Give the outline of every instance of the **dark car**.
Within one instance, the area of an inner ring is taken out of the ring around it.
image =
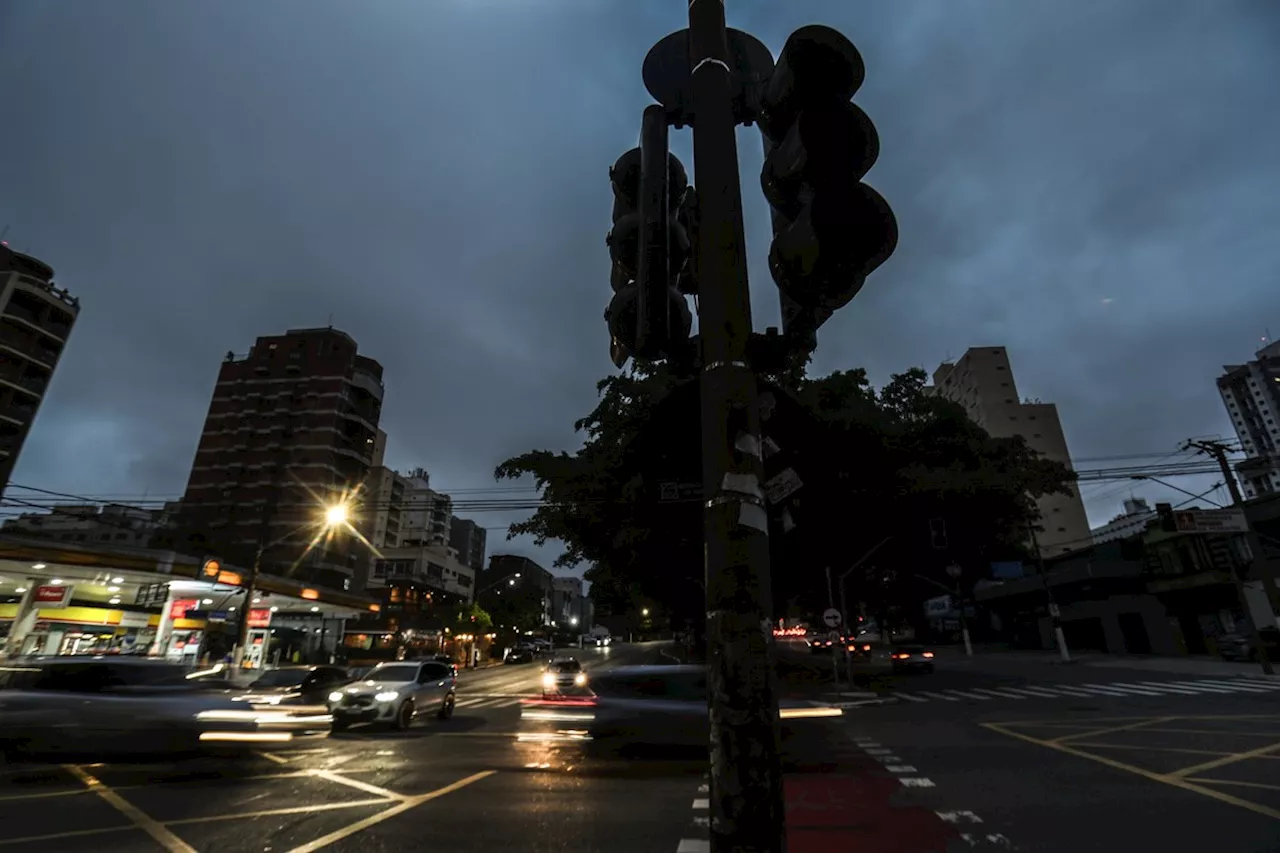
[[[505,659],[505,663],[511,664],[532,663],[535,659],[535,651],[530,647],[518,647],[509,651]]]
[[[579,661],[572,657],[555,659],[548,663],[544,669],[542,677],[542,691],[544,695],[582,693],[586,693],[587,677]]]
[[[930,673],[934,672],[934,653],[921,645],[899,645],[894,648],[890,656],[893,673],[903,673],[916,671]]]
[[[1258,657],[1257,651],[1249,635],[1235,632],[1231,632],[1218,638],[1219,655],[1225,660],[1242,661],[1256,661]],[[1280,629],[1260,628],[1259,633],[1269,659],[1274,661],[1280,658]]]
[[[325,706],[330,692],[336,688],[353,681],[348,669],[342,667],[323,665],[319,666],[290,666],[266,670],[260,677],[250,684],[245,692],[235,698],[240,701],[247,701],[256,704]]]

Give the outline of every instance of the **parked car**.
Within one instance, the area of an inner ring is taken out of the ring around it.
[[[1241,661],[1257,661],[1258,654],[1249,635],[1236,632],[1232,632],[1218,637],[1219,654],[1224,660]],[[1269,659],[1273,661],[1280,660],[1280,629],[1260,628],[1259,633]]]
[[[365,722],[387,724],[401,730],[407,729],[422,715],[434,712],[439,719],[447,719],[453,715],[456,699],[456,674],[449,664],[433,661],[421,662],[397,662],[380,664],[368,673],[364,680],[334,691],[328,697],[334,731],[343,730],[354,724]]]
[[[507,664],[513,664],[530,663],[534,661],[536,656],[534,648],[525,646],[518,646],[508,652],[504,662]]]
[[[0,746],[7,751],[101,755],[140,755],[255,748],[281,749],[297,741],[327,735],[332,718],[323,706],[287,708],[235,701],[219,679],[209,680],[214,670],[190,671],[181,665],[155,660],[120,656],[18,659],[0,666]]]

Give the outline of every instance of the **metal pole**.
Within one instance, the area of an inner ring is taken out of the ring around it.
[[[773,665],[772,612],[767,524],[761,487],[762,463],[758,448],[759,424],[756,379],[746,359],[751,323],[730,63],[723,0],[692,0],[688,5],[694,168],[699,201],[699,234],[696,251],[702,357],[701,394],[705,515],[705,545],[710,741],[710,848],[715,853],[779,853],[785,849],[785,815],[779,747],[776,671]]]
[[[260,544],[256,551],[245,592],[245,598],[239,614],[236,649],[233,654],[233,670],[240,671],[248,641],[250,628],[249,619],[255,585],[259,575],[261,563],[265,548]]]
[[[833,683],[838,685],[840,681],[839,670],[839,647],[836,641],[832,640],[831,644],[833,677]],[[828,597],[828,608],[835,609],[831,571],[829,565],[825,569]],[[840,631],[841,625],[829,633],[838,637],[841,636]]]
[[[1028,531],[1037,562],[1038,570],[1047,597],[1048,607],[1054,628],[1055,638],[1062,662],[1070,662],[1071,659],[1061,624],[1060,613],[1045,573],[1044,564],[1035,531],[1034,524],[1028,524]]]

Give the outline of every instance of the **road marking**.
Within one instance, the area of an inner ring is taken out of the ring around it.
[[[677,849],[677,853],[710,853],[710,841],[701,839],[681,839]]]
[[[692,808],[696,810],[704,810],[709,809],[709,798],[698,798],[693,800]]]
[[[269,809],[256,811],[245,811],[226,814],[209,815],[189,818],[178,818],[164,822],[166,826],[176,826],[218,822],[223,821],[300,814],[306,814],[382,805],[397,801],[379,797],[375,799],[356,800]]]
[[[1052,739],[1056,743],[1062,743],[1076,738],[1091,737],[1142,728],[1160,723],[1169,722],[1176,719],[1176,717],[1162,717],[1147,719],[1123,725],[1105,728],[1088,730],[1081,732],[1071,733]]]
[[[1175,771],[1169,774],[1170,776],[1184,778],[1204,770],[1213,769],[1268,754],[1280,750],[1280,743],[1272,743],[1272,744],[1244,752],[1235,753]]]
[[[311,770],[310,775],[330,781],[340,785],[344,785],[390,800],[402,800],[407,799],[406,795],[400,794],[384,788],[354,779],[347,778],[335,772],[327,770]]]
[[[1237,682],[1214,680],[1204,680],[1199,683],[1209,685],[1222,686],[1230,689],[1234,691],[1241,691],[1258,693],[1271,692],[1280,689],[1280,685],[1273,686],[1253,685],[1244,685]]]
[[[912,702],[920,702],[918,703],[926,702],[927,700],[911,694],[912,693],[907,693],[895,692],[893,695],[899,698],[902,698]]]
[[[77,765],[64,765],[64,769],[76,778],[103,800],[132,821],[135,826],[150,836],[163,848],[170,853],[196,853],[195,849],[167,829],[162,825],[130,803],[98,779]]]
[[[984,822],[974,812],[966,810],[959,811],[939,811],[935,813],[945,822],[950,823],[960,823],[965,822],[978,824]]]
[[[1179,693],[1185,695],[1200,695],[1203,693],[1198,689],[1176,685],[1170,682],[1138,682],[1138,684],[1145,685],[1164,692],[1175,693]]]
[[[868,755],[875,756],[887,756],[892,754],[893,750],[882,748],[868,748],[864,750]]]
[[[914,773],[918,772],[917,768],[913,766],[904,764],[902,765],[895,764],[893,765],[886,765],[885,769],[892,773]]]
[[[104,833],[125,831],[134,832],[142,831],[135,825],[130,823],[110,827],[69,831],[42,835],[0,839],[0,846],[4,846],[57,840],[95,835]]]
[[[1117,692],[1123,695],[1132,695],[1161,696],[1159,692],[1150,689],[1133,686],[1113,684],[1104,684],[1086,683],[1081,685],[1082,689],[1088,688],[1102,690],[1109,690],[1113,692]]]
[[[1149,770],[1085,751],[1068,744],[1039,739],[1011,729],[1011,725],[1030,724],[1034,721],[1025,721],[1021,723],[979,723],[983,727],[1010,737],[1102,764],[1111,768],[1135,774],[1150,780],[1186,790],[1275,819],[1280,820],[1280,810],[1275,809],[1191,782],[1183,778],[1159,774]],[[1247,715],[1252,718],[1262,715]]]
[[[1189,778],[1188,781],[1211,784],[1246,787],[1276,791],[1280,791],[1280,785],[1274,785],[1244,781],[1212,778]]]
[[[907,787],[936,787],[934,782],[928,778],[924,777],[899,777],[898,780],[901,784]]]
[[[12,795],[8,795],[0,796],[0,802],[18,801],[23,800],[52,798],[66,796],[79,796],[92,793],[89,789],[83,788],[78,788],[74,789],[40,792]]]
[[[709,793],[709,785],[704,783],[699,785],[697,789],[698,793]]]
[[[922,695],[932,698],[955,702],[959,701],[958,697],[949,696],[945,694],[928,691],[921,691]]]
[[[1022,687],[1008,687],[1002,689],[1013,692],[1021,693],[1034,698],[1061,698],[1061,695],[1050,691],[1038,688]]]
[[[891,764],[897,764],[902,762],[902,759],[895,755],[886,755],[882,756],[875,756],[875,759],[882,764],[886,765]]]
[[[258,753],[272,762],[279,764],[286,764],[290,763],[290,759],[286,757],[278,755],[274,753],[266,752]]]
[[[419,805],[465,787],[495,774],[497,770],[486,770],[464,778],[436,790],[409,798],[392,807],[323,836],[308,843],[292,849],[287,853],[312,853],[334,843],[407,811]]]
[[[1019,699],[1019,700],[1027,698],[1026,696],[998,689],[984,688],[969,688],[977,692],[986,693],[1008,698]]]
[[[970,693],[958,690],[949,690],[948,693],[956,695],[965,698],[979,700],[989,701],[991,697],[978,694]]]
[[[1082,747],[1130,750],[1137,750],[1147,752],[1166,752],[1183,754],[1222,756],[1233,754],[1229,752],[1186,748],[1154,747],[1130,744],[1114,744],[1095,742],[1076,741],[1074,745]],[[1264,756],[1270,759],[1274,756]]]

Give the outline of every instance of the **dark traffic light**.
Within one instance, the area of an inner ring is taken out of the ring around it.
[[[611,335],[611,359],[620,368],[628,358],[657,359],[670,355],[687,342],[693,320],[685,298],[676,287],[690,260],[689,240],[679,212],[688,189],[687,175],[680,161],[669,153],[666,114],[662,107],[652,106],[644,111],[640,146],[623,154],[609,172],[614,193],[613,228],[606,239],[612,260],[611,283],[615,294],[605,314]]]
[[[948,541],[945,520],[940,518],[929,519],[930,540],[932,548],[939,550],[946,550],[948,547]]]
[[[761,178],[763,190],[773,210],[775,236],[769,256],[770,270],[783,296],[784,335],[807,338],[835,310],[848,303],[859,292],[867,277],[895,251],[898,237],[897,223],[887,201],[860,180],[877,160],[880,144],[873,122],[850,101],[864,79],[864,67],[857,49],[842,34],[830,28],[816,25],[798,29],[788,38],[773,72],[761,91],[760,128],[765,140],[766,156]]]

